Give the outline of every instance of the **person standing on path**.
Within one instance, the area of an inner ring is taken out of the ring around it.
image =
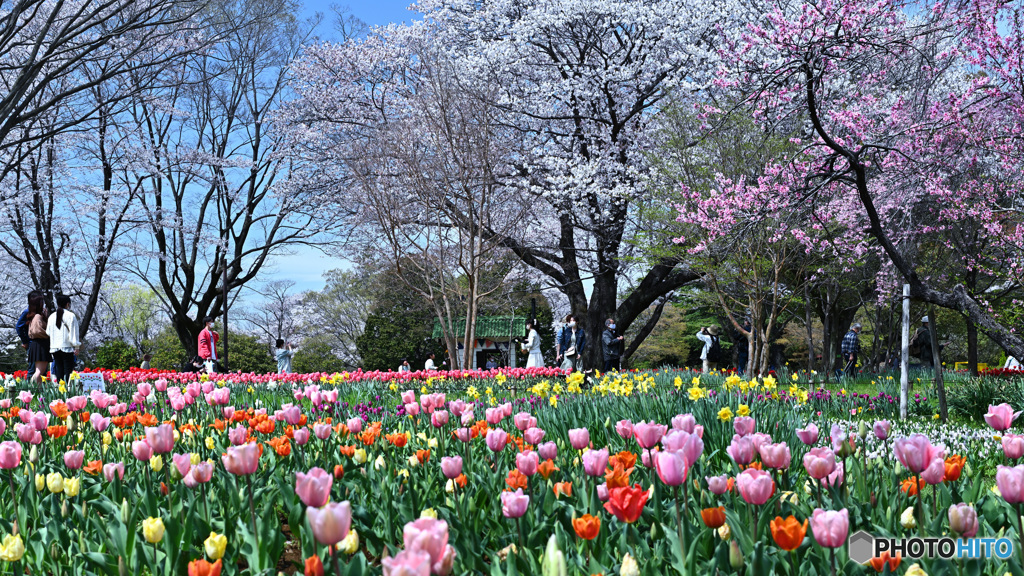
[[[198,355],[203,360],[207,367],[208,372],[214,372],[218,359],[216,353],[216,345],[219,339],[219,335],[216,331],[212,330],[214,320],[211,316],[207,316],[203,319],[204,327],[198,338]]]
[[[75,366],[75,359],[79,351],[81,344],[79,336],[79,322],[75,314],[70,310],[71,300],[69,296],[60,293],[56,298],[57,310],[48,317],[46,331],[49,341],[49,348],[54,364],[53,375],[55,381],[67,383]]]
[[[586,341],[585,331],[580,328],[575,318],[571,315],[566,317],[566,326],[562,331],[559,340],[559,348],[562,352],[563,360],[560,367],[565,370],[581,370],[581,362],[583,350],[585,349]]]
[[[856,372],[857,360],[860,350],[859,334],[862,328],[860,323],[854,323],[851,328],[844,337],[841,344],[841,351],[845,364],[843,375],[850,377],[854,376]]]
[[[720,330],[717,325],[708,327],[702,327],[700,331],[696,334],[697,338],[704,343],[701,353],[702,367],[702,372],[706,374],[717,368],[718,363],[721,359],[722,352],[720,344]]]
[[[292,373],[292,360],[296,352],[297,352],[289,342],[286,346],[284,339],[276,339],[276,357],[278,373],[284,374],[288,374]]]
[[[525,351],[529,351],[529,354],[525,368],[544,367],[544,362],[543,355],[541,351],[541,340],[539,334],[536,329],[537,327],[537,321],[534,319],[527,322],[528,337],[525,343],[523,343],[522,348]]]
[[[602,350],[604,362],[604,371],[608,372],[613,369],[617,370],[621,369],[621,358],[624,347],[624,336],[618,334],[616,330],[616,324],[614,319],[608,318],[605,323],[606,327],[602,334]]]
[[[29,298],[28,313],[27,317],[29,342],[28,355],[29,362],[34,365],[34,372],[31,378],[32,382],[37,385],[41,383],[44,374],[48,372],[52,356],[50,352],[50,344],[46,329],[49,312],[46,308],[43,294],[38,292]]]
[[[27,366],[27,377],[31,377],[35,368],[34,363],[27,358],[30,341],[28,331],[30,318],[28,318],[29,310],[27,306],[19,317],[16,323],[16,332],[21,342],[23,350],[25,350]],[[28,293],[27,298],[30,303],[35,295],[42,296],[42,292],[37,290],[33,290]]]

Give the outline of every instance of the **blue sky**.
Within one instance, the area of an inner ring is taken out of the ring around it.
[[[261,279],[266,281],[282,279],[295,282],[294,291],[319,290],[324,286],[323,273],[332,269],[349,267],[349,263],[343,258],[325,256],[318,250],[307,248],[298,248],[293,255],[278,257],[272,261],[270,269],[261,275]],[[350,13],[370,25],[385,25],[392,22],[407,22],[419,15],[406,9],[413,0],[337,0],[311,0],[305,2],[304,15],[311,16],[318,11],[324,14],[324,21],[320,35],[330,39],[334,16],[331,10],[332,5],[348,6]]]

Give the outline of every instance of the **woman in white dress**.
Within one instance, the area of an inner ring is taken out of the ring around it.
[[[544,367],[544,359],[541,350],[541,339],[536,329],[537,325],[535,320],[530,320],[526,325],[529,332],[527,341],[522,345],[522,349],[529,352],[529,356],[526,364],[526,368],[540,367]]]

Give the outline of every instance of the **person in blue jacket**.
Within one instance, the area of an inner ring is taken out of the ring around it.
[[[584,331],[574,316],[568,315],[565,327],[561,332],[559,340],[560,359],[562,359],[560,368],[570,370],[582,370],[581,361],[583,353],[586,346],[586,336]]]
[[[16,332],[21,342],[26,355],[27,370],[30,374],[34,372],[35,368],[34,364],[28,360],[27,352],[30,340],[28,332],[29,324],[27,317],[29,310],[27,306],[19,317],[16,323]],[[31,300],[35,297],[42,296],[42,292],[38,290],[33,290],[28,293],[27,299]]]

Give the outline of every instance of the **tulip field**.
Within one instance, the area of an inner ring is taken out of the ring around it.
[[[1007,405],[991,406],[984,422],[939,424],[925,407],[903,422],[891,392],[880,383],[875,395],[823,387],[801,374],[748,379],[670,370],[590,375],[546,368],[484,372],[362,373],[299,375],[200,375],[153,372],[106,373],[106,391],[83,392],[75,378],[67,385],[34,387],[20,377],[6,377],[0,399],[0,574],[177,574],[592,575],[732,574],[761,575],[889,574],[932,575],[1022,574],[1021,506],[1024,501],[1024,437],[1013,434],[1019,412]],[[1007,557],[958,559],[881,556],[862,564],[851,560],[847,536],[860,529],[878,537],[1004,538],[1014,544]]]

